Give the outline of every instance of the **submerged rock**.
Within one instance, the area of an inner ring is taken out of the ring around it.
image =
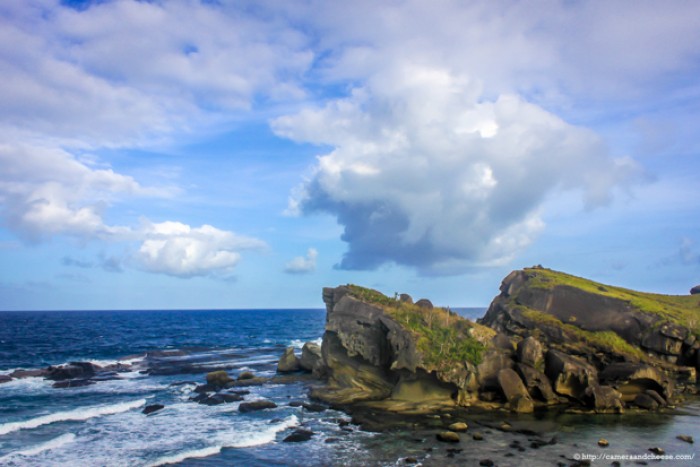
[[[72,379],[86,379],[95,375],[96,371],[99,367],[89,362],[71,362],[67,364],[58,366],[51,366],[46,369],[46,379],[57,381]]]
[[[244,402],[239,405],[239,410],[241,413],[245,413],[267,409],[276,408],[277,404],[269,400],[263,399],[249,402]]]
[[[310,440],[315,433],[313,431],[299,428],[294,431],[294,432],[283,439],[283,442],[304,442]]]
[[[447,442],[452,443],[459,443],[460,439],[459,434],[455,432],[451,431],[444,431],[437,434],[436,437],[439,441]]]
[[[148,415],[157,411],[162,410],[165,406],[162,404],[150,404],[152,405],[147,405],[142,411],[142,413]]]

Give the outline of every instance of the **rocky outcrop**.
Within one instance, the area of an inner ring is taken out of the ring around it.
[[[674,400],[680,390],[694,389],[700,348],[696,334],[700,329],[690,327],[700,315],[700,304],[694,304],[683,297],[656,296],[607,286],[542,268],[532,268],[512,273],[504,279],[499,296],[494,299],[481,323],[519,340],[517,354],[522,364],[543,369],[556,394],[601,412],[617,412],[624,406],[649,409],[665,405]],[[521,378],[533,380],[532,372],[521,367]],[[546,349],[544,363],[537,358]]]
[[[700,285],[696,285],[690,289],[690,293],[691,295],[700,294]]]
[[[396,411],[428,411],[447,406],[477,406],[527,412],[553,406],[603,413],[620,413],[626,408],[653,410],[674,403],[681,391],[695,389],[696,373],[700,365],[699,317],[700,305],[681,297],[654,296],[606,286],[541,268],[511,272],[503,281],[500,295],[496,297],[480,323],[471,323],[423,299],[414,303],[406,293],[389,298],[373,290],[350,285],[324,289],[323,296],[327,311],[326,328],[319,356],[314,352],[301,367],[325,378],[326,384],[313,390],[311,396],[337,406],[356,404]]]
[[[306,342],[303,346],[299,364],[302,370],[320,375],[322,366],[322,353],[321,346],[312,342]]]

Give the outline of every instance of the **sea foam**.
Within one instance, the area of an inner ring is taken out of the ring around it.
[[[97,417],[125,412],[142,406],[146,404],[146,399],[138,399],[140,400],[131,401],[110,405],[105,405],[79,408],[74,410],[62,412],[58,412],[22,421],[7,423],[0,425],[0,435],[5,435],[23,429],[31,429],[48,424],[66,421],[82,421]]]
[[[26,449],[14,452],[0,458],[0,462],[4,462],[16,457],[32,457],[45,451],[52,450],[73,442],[76,438],[75,434],[71,433],[67,433],[50,440],[44,443],[39,444],[31,448]]]

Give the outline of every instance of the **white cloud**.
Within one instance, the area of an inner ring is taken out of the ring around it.
[[[240,261],[240,250],[261,249],[266,247],[265,243],[257,239],[242,236],[207,225],[195,228],[179,222],[146,223],[142,230],[143,241],[138,251],[137,259],[142,268],[148,271],[180,277],[206,276],[210,275],[227,276]]]
[[[309,248],[305,257],[303,256],[299,256],[294,258],[285,265],[285,272],[293,274],[306,274],[315,271],[318,254],[317,250],[313,248]]]
[[[514,95],[502,95],[493,101],[482,98],[479,83],[446,69],[410,64],[395,64],[373,75],[365,86],[355,89],[350,97],[331,101],[326,106],[275,119],[271,124],[277,133],[292,139],[334,146],[333,151],[319,158],[313,176],[303,184],[290,204],[304,213],[323,212],[333,214],[344,227],[343,240],[348,243],[348,250],[339,266],[348,269],[373,269],[388,261],[414,267],[428,274],[458,273],[476,266],[502,264],[529,245],[543,226],[538,210],[547,195],[561,189],[581,190],[588,205],[594,208],[609,201],[612,190],[640,172],[632,160],[613,160],[595,133],[565,123],[560,118]]]

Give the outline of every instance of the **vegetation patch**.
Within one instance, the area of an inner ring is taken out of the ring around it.
[[[477,365],[482,361],[484,352],[486,348],[485,341],[496,333],[489,329],[471,322],[448,309],[439,307],[425,308],[398,300],[397,296],[391,298],[375,290],[349,284],[351,295],[366,303],[379,306],[398,323],[414,335],[416,342],[416,347],[422,356],[427,369],[440,371],[460,363],[467,362]]]
[[[700,338],[700,304],[696,296],[688,295],[666,295],[640,292],[628,289],[606,285],[564,273],[538,267],[524,269],[529,276],[528,287],[551,289],[557,286],[567,286],[574,287],[587,292],[623,301],[628,303],[639,311],[658,315],[669,321],[684,327]]]
[[[648,360],[647,355],[640,349],[630,344],[616,333],[612,331],[603,331],[593,332],[584,330],[571,324],[565,323],[551,315],[519,305],[520,310],[525,318],[531,321],[545,325],[554,326],[563,330],[567,337],[584,343],[590,346],[612,353],[627,355],[642,361]]]

